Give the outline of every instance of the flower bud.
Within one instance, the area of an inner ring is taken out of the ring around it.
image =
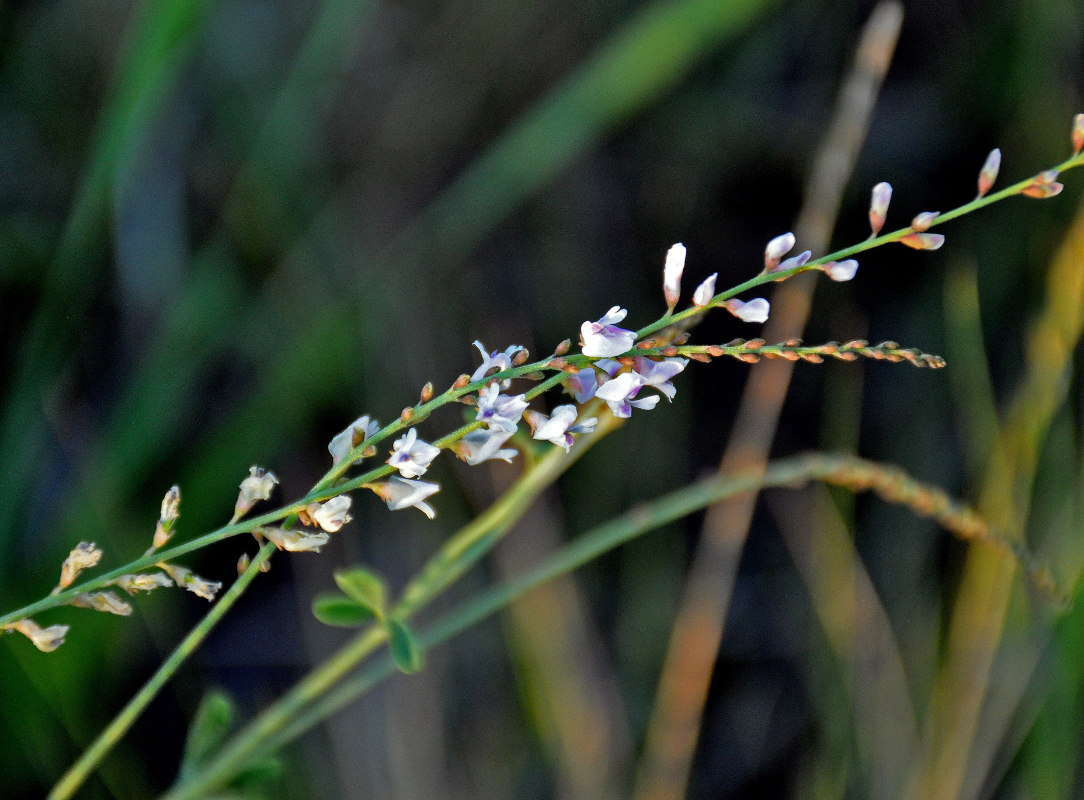
[[[917,232],[923,232],[929,229],[941,212],[936,211],[930,212],[922,212],[913,218],[911,228]]]
[[[710,303],[715,294],[717,273],[713,273],[698,286],[694,293],[692,300],[693,304],[698,307],[705,307]]]
[[[877,235],[885,224],[888,207],[892,196],[892,186],[886,182],[881,182],[873,187],[869,212],[869,219],[873,236]]]
[[[422,388],[420,396],[420,402],[425,403],[431,400],[434,394],[434,390],[432,382],[427,382]]]
[[[269,499],[274,486],[278,484],[278,479],[273,473],[258,466],[251,466],[249,477],[241,482],[239,495],[235,505],[233,520],[235,522],[248,512],[257,501]]]
[[[793,233],[788,232],[772,239],[768,244],[765,251],[765,272],[772,272],[779,264],[783,256],[793,248],[796,240]]]
[[[97,565],[103,553],[94,543],[84,542],[79,543],[70,553],[63,563],[59,582],[57,590],[69,587],[83,570]]]
[[[62,645],[70,626],[66,625],[54,625],[43,629],[36,622],[28,617],[15,623],[10,627],[28,637],[36,648],[43,652],[53,652]]]
[[[913,233],[905,236],[900,239],[900,243],[917,250],[934,250],[938,249],[944,244],[944,235],[933,233]]]
[[[859,265],[857,261],[853,259],[845,259],[847,260],[837,262],[833,261],[823,265],[821,267],[831,280],[839,282],[850,281],[855,275]]]
[[[1071,133],[1071,139],[1074,156],[1079,154],[1084,148],[1084,113],[1079,113],[1074,116],[1073,125]]]
[[[664,266],[664,279],[663,288],[668,313],[672,313],[680,298],[680,287],[686,256],[686,249],[683,244],[677,243],[672,246],[667,253]]]
[[[1055,170],[1048,170],[1041,173],[1033,178],[1030,185],[1024,188],[1021,193],[1026,196],[1036,199],[1044,199],[1055,196],[1061,192],[1064,187],[1061,183],[1057,182],[1058,172]]]
[[[724,307],[738,318],[746,322],[761,323],[767,321],[770,309],[768,301],[763,298],[756,298],[750,301],[746,302],[735,299],[726,300]]]
[[[980,172],[978,179],[978,197],[982,197],[990,190],[997,178],[1001,161],[1001,152],[998,148],[994,148],[988,155]]]
[[[180,488],[175,485],[165,495],[161,505],[160,518],[157,523],[153,539],[153,549],[161,548],[167,543],[173,534],[173,529],[175,522],[179,517]]]

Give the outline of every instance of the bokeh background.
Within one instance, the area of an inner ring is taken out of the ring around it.
[[[99,543],[110,568],[145,551],[166,488],[182,486],[181,538],[225,523],[251,463],[276,471],[284,499],[299,496],[328,468],[327,441],[362,412],[390,421],[430,379],[440,388],[477,365],[472,339],[498,350],[517,342],[540,355],[618,303],[636,328],[660,314],[662,256],[675,240],[688,246],[687,292],[713,271],[725,287],[758,272],[766,240],[791,228],[872,3],[762,0],[661,2],[261,0],[51,1],[0,4],[0,509],[0,606],[7,611],[47,593],[68,550],[82,539]],[[930,522],[873,499],[811,489],[764,496],[744,549],[688,784],[688,797],[1070,797],[1084,793],[1083,611],[1058,615],[995,555],[981,560]],[[1017,198],[946,226],[947,245],[933,254],[888,247],[866,255],[852,284],[818,283],[806,340],[890,339],[950,358],[943,372],[879,363],[798,365],[772,453],[828,448],[893,462],[984,509],[1043,556],[1070,591],[1084,562],[1079,361],[1082,175],[1067,173],[1062,196],[1043,202]],[[702,519],[656,532],[584,569],[559,590],[432,651],[421,675],[396,678],[290,748],[268,797],[629,797],[666,647]],[[1072,0],[908,2],[898,46],[845,192],[833,245],[864,239],[870,186],[885,179],[896,187],[888,227],[968,201],[987,150],[1002,147],[1004,184],[1064,159],[1072,114],[1084,109],[1084,10]],[[280,558],[106,762],[81,797],[153,797],[173,780],[190,717],[204,691],[227,690],[248,717],[345,638],[313,620],[308,605],[338,567],[365,562],[400,587],[427,555],[514,475],[515,467],[467,468],[446,458],[432,470],[442,485],[436,522],[359,494],[351,523],[322,554]],[[40,797],[207,607],[192,595],[162,591],[137,599],[129,620],[65,608],[38,620],[72,624],[66,645],[46,656],[15,635],[0,641],[0,796]],[[597,446],[543,499],[511,539],[455,596],[514,574],[563,539],[716,468],[750,365],[720,361],[682,374],[675,403],[641,415]],[[229,582],[240,554],[255,547],[242,536],[188,560],[205,576]],[[967,683],[949,645],[969,632],[994,658],[989,678]],[[968,746],[945,751],[943,711],[980,703]],[[758,330],[720,313],[694,332],[701,343],[754,335]],[[432,440],[459,422],[459,408],[425,421],[421,435]]]

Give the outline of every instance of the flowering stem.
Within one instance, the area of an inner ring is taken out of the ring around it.
[[[128,730],[138,717],[184,662],[202,643],[210,632],[241,596],[260,571],[261,565],[267,561],[275,550],[274,545],[266,543],[230,588],[180,643],[154,674],[113,719],[55,785],[48,796],[48,800],[68,800],[98,766],[105,756]]]

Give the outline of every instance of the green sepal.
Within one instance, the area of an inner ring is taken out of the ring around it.
[[[374,616],[382,619],[385,615],[386,601],[386,592],[383,580],[373,572],[359,567],[355,567],[348,569],[335,571],[334,578],[338,586],[346,595],[360,604],[370,609]]]
[[[413,633],[406,624],[393,618],[386,621],[390,652],[397,668],[407,674],[414,674],[421,670],[423,665],[423,655],[421,647]]]
[[[375,619],[376,615],[370,607],[364,605],[349,597],[339,594],[324,594],[316,597],[312,604],[312,610],[315,617],[325,625],[340,627],[357,627]]]

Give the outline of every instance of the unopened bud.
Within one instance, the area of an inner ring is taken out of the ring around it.
[[[42,629],[33,619],[26,618],[9,626],[28,637],[36,648],[43,652],[53,652],[62,645],[70,626],[66,625],[55,625]]]
[[[939,248],[943,245],[945,237],[943,235],[934,233],[913,233],[905,236],[900,239],[900,243],[917,250],[935,250]]]
[[[772,239],[768,244],[765,251],[765,272],[772,272],[779,264],[783,256],[793,248],[796,240],[793,233],[788,232]]]
[[[247,553],[242,553],[237,562],[236,569],[239,575],[245,572],[250,565],[251,559]]]
[[[1058,172],[1055,170],[1047,170],[1034,177],[1029,185],[1023,189],[1021,193],[1026,196],[1036,199],[1043,199],[1055,196],[1061,192],[1064,187],[1061,183],[1057,182]]]
[[[511,360],[512,366],[521,366],[529,359],[529,351],[525,349],[519,349]]]
[[[563,357],[557,357],[550,360],[547,365],[550,368],[557,370],[562,370],[566,367],[568,362]]]
[[[715,295],[717,273],[713,273],[698,286],[694,293],[692,300],[695,307],[704,307],[708,306]]]
[[[978,179],[978,197],[982,197],[990,190],[997,178],[1001,161],[1001,152],[998,148],[994,148],[988,155],[980,172]]]
[[[913,218],[911,227],[916,232],[923,232],[929,229],[941,212],[936,211],[922,212]]]
[[[165,495],[162,502],[160,515],[153,538],[153,549],[162,548],[173,535],[175,522],[179,516],[180,490],[175,484]]]
[[[432,399],[434,392],[434,390],[432,382],[427,382],[423,387],[420,394],[420,402],[425,403]]]
[[[680,285],[686,257],[686,248],[682,243],[676,243],[667,251],[664,267],[664,298],[667,304],[667,313],[672,313],[680,298]]]
[[[571,339],[565,339],[559,344],[555,350],[554,355],[559,357],[568,353],[571,347]]]
[[[257,501],[269,499],[274,486],[278,484],[278,479],[273,473],[258,466],[251,466],[250,475],[241,482],[239,495],[235,505],[233,520],[235,522],[248,512]]]
[[[1071,139],[1074,156],[1079,154],[1084,148],[1084,113],[1079,113],[1074,116],[1073,125],[1071,133]]]
[[[829,262],[821,267],[830,279],[837,282],[842,282],[851,280],[855,275],[859,265],[857,261],[853,259],[847,259],[839,262]]]
[[[113,592],[95,592],[77,595],[71,602],[73,606],[121,616],[130,616],[133,610],[131,604],[123,600]]]
[[[412,407],[404,408],[400,415],[400,420],[405,423],[406,423],[413,419],[415,413]]]
[[[873,187],[869,212],[869,219],[873,237],[877,235],[885,224],[887,213],[892,194],[892,186],[886,182],[881,182]]]

